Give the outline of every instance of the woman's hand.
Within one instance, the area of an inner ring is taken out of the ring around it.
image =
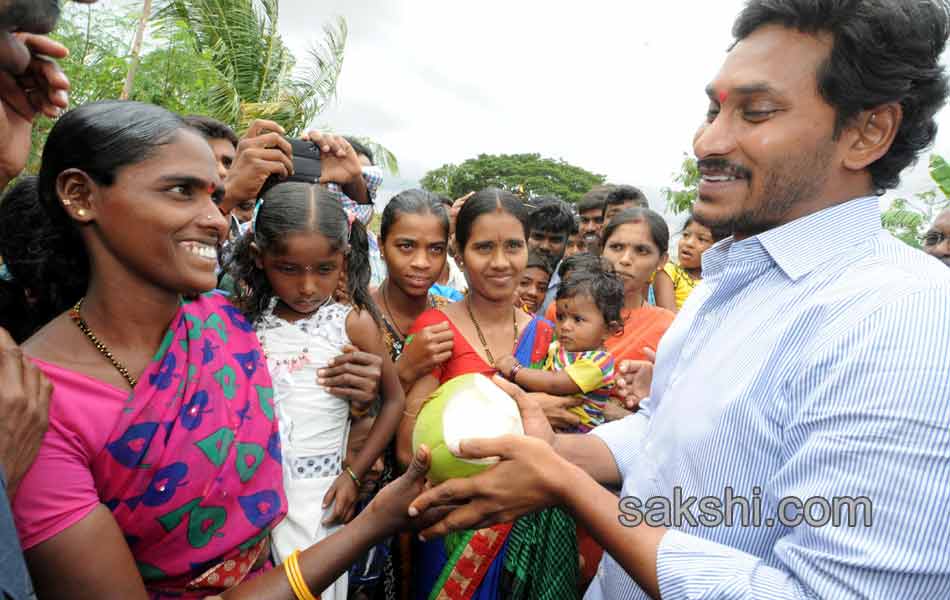
[[[349,401],[359,414],[368,409],[376,399],[382,372],[382,358],[374,354],[360,351],[354,346],[348,345],[343,348],[343,354],[335,358],[324,368],[318,371],[318,384],[326,387],[329,393]]]
[[[404,388],[409,387],[423,375],[430,372],[436,367],[450,358],[454,344],[454,335],[448,322],[442,322],[437,324],[426,327],[412,336],[411,341],[405,346],[397,364],[400,374],[400,378]]]
[[[643,398],[649,396],[652,383],[654,365],[656,357],[655,351],[645,347],[643,350],[649,360],[643,361],[624,360],[619,363],[617,383],[614,394],[629,410],[635,410]]]
[[[395,480],[381,489],[363,513],[374,521],[374,527],[378,527],[388,535],[411,529],[418,530],[429,526],[448,514],[451,508],[435,509],[421,513],[414,517],[409,516],[409,504],[426,488],[426,476],[430,467],[431,453],[425,445],[421,445],[414,455],[405,473]]]
[[[423,539],[441,537],[451,532],[469,529],[479,529],[499,523],[510,522],[526,514],[561,503],[560,483],[569,464],[557,454],[550,444],[541,439],[529,436],[515,436],[509,435],[496,438],[463,440],[460,447],[460,456],[470,458],[501,457],[500,463],[480,474],[464,479],[450,480],[424,492],[410,504],[409,515],[415,516],[439,509],[452,510],[444,518],[421,533]]]
[[[359,494],[359,489],[347,471],[343,471],[336,479],[324,497],[322,506],[325,511],[333,503],[333,509],[328,517],[323,520],[324,525],[346,524],[355,516],[355,507]]]

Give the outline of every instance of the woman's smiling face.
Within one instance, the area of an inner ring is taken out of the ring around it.
[[[215,270],[218,264],[218,245],[227,236],[227,222],[218,209],[213,197],[221,191],[215,160],[206,141],[196,133],[182,128],[167,144],[156,148],[153,155],[146,160],[118,169],[112,186],[84,183],[76,170],[60,174],[60,196],[63,201],[72,201],[79,195],[88,194],[84,200],[91,210],[88,223],[82,230],[97,268],[122,268],[158,287],[182,294],[192,294],[213,289],[216,284]]]

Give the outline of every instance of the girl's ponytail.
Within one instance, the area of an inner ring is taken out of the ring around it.
[[[371,266],[369,258],[369,242],[366,227],[357,219],[353,219],[349,227],[349,250],[346,256],[347,292],[352,303],[360,310],[367,310],[379,326],[383,321],[381,313],[372,298],[368,289],[371,276]]]

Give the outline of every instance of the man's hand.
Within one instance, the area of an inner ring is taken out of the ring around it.
[[[255,120],[251,124],[246,133],[237,146],[235,159],[224,182],[225,197],[221,208],[227,213],[235,206],[247,200],[256,199],[263,185],[272,174],[282,179],[293,174],[292,147],[284,137],[284,129],[275,122],[264,120]]]
[[[362,166],[357,155],[347,140],[340,136],[314,131],[310,131],[303,137],[317,146],[321,153],[321,176],[320,183],[336,183],[343,186],[362,178]]]
[[[626,360],[619,363],[618,370],[617,384],[614,394],[629,410],[635,410],[643,398],[649,396],[652,383],[654,365],[656,358],[656,353],[648,348],[643,348],[644,353],[648,356],[648,361],[640,361]]]
[[[469,192],[469,193],[455,200],[452,205],[449,212],[450,222],[450,236],[454,236],[457,217],[461,209],[466,201],[476,193],[474,192]]]
[[[497,375],[493,375],[492,381],[513,398],[519,406],[526,435],[538,438],[550,445],[554,444],[555,436],[554,431],[538,400],[540,396],[546,396],[546,394],[529,394],[515,384]]]
[[[580,406],[586,400],[581,396],[558,396],[542,393],[529,393],[528,395],[538,403],[554,430],[572,430],[582,422],[580,416],[568,410],[568,408]]]
[[[557,455],[552,446],[539,438],[509,435],[496,438],[462,440],[459,455],[466,458],[500,457],[500,462],[483,473],[468,478],[450,480],[424,492],[410,504],[409,515],[414,516],[438,509],[456,507],[440,521],[420,533],[423,539],[441,537],[451,532],[469,529],[479,529],[499,523],[510,522],[526,514],[558,504],[562,496],[560,481],[569,464]]]
[[[430,372],[436,367],[450,358],[454,344],[454,335],[448,322],[442,322],[425,328],[413,335],[410,342],[406,344],[397,362],[400,373],[400,378],[405,388],[409,387],[423,375]]]
[[[349,401],[357,412],[362,412],[368,409],[376,399],[382,372],[382,359],[377,355],[360,351],[354,346],[348,345],[343,348],[343,354],[333,359],[326,367],[318,371],[318,383],[327,388],[328,392]]]
[[[0,188],[19,175],[25,166],[30,153],[32,125],[36,115],[42,114],[55,119],[68,104],[69,81],[54,60],[66,57],[69,53],[64,46],[42,35],[19,33],[13,34],[23,45],[29,53],[29,60],[22,72],[12,72],[8,70],[0,70],[0,138],[3,142],[0,158]]]
[[[47,427],[49,399],[52,391],[52,385],[32,362],[23,355],[21,350],[5,330],[0,327],[0,379],[3,383],[0,387],[0,463],[6,475],[8,497],[13,497],[21,479],[34,460]]]

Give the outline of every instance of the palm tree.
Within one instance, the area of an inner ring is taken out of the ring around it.
[[[305,64],[298,66],[293,55],[284,44],[277,29],[279,0],[159,0],[156,16],[159,27],[167,33],[177,27],[186,31],[196,53],[208,56],[217,77],[209,98],[210,115],[243,130],[257,117],[277,121],[292,135],[300,133],[327,105],[335,96],[337,83],[342,66],[347,33],[346,21],[340,17],[336,22],[324,25],[324,41],[312,44]]]
[[[120,95],[120,99],[125,100],[129,98],[133,88],[136,72],[139,66],[141,50],[145,32],[151,13],[152,0],[144,0],[142,12],[139,18],[135,36],[132,45],[130,53],[130,62],[125,81]]]

